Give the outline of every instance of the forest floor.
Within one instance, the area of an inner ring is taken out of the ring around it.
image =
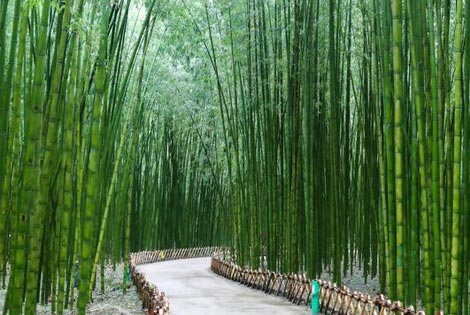
[[[361,293],[368,294],[373,297],[381,293],[380,290],[379,279],[377,277],[370,279],[370,275],[365,283],[363,276],[363,268],[354,262],[351,273],[351,268],[348,268],[346,276],[342,275],[342,284],[350,289],[350,292],[356,291]],[[320,276],[320,279],[333,282],[333,277],[332,273],[324,270]]]
[[[142,315],[142,304],[133,286],[124,294],[121,287],[122,286],[123,272],[123,264],[117,264],[114,269],[112,265],[107,265],[105,269],[105,290],[104,294],[100,292],[100,269],[98,269],[97,286],[93,293],[93,302],[88,305],[87,314],[100,315],[113,315],[117,314],[124,315]],[[37,315],[47,315],[51,314],[51,305],[42,305],[38,304],[37,309]],[[6,289],[0,288],[0,310],[3,310],[6,293]],[[66,315],[73,315],[78,313],[75,311],[67,310],[63,313]]]

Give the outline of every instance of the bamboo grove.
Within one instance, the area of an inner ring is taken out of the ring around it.
[[[337,284],[358,265],[365,280],[379,277],[382,294],[425,309],[428,315],[443,309],[445,314],[469,314],[470,221],[470,2],[466,0],[228,0],[213,1],[155,0],[2,0],[0,8],[0,283],[8,292],[3,314],[36,314],[36,303],[50,303],[52,313],[62,314],[66,308],[75,308],[83,315],[96,284],[96,274],[106,263],[124,261],[130,252],[144,249],[231,245],[240,264],[287,272],[304,271],[313,278],[330,269]],[[78,288],[74,284],[74,270],[79,266]]]
[[[266,256],[268,268],[285,271],[305,270],[309,275],[317,275],[326,268],[331,268],[336,282],[357,262],[362,266],[365,278],[379,276],[383,292],[408,304],[421,305],[430,313],[442,309],[449,314],[469,314],[469,308],[469,177],[469,138],[470,56],[469,33],[470,3],[466,1],[335,1],[246,1],[242,6],[231,2],[205,8],[206,48],[217,83],[228,171],[229,203],[232,210],[233,240],[240,262],[258,267]]]
[[[0,59],[1,79],[1,170],[0,253],[2,286],[6,286],[6,270],[11,269],[3,314],[35,314],[37,302],[52,301],[52,312],[60,314],[74,299],[73,277],[75,261],[80,265],[77,309],[83,315],[93,289],[98,263],[110,257],[115,261],[127,256],[130,246],[130,213],[132,205],[129,192],[134,190],[130,164],[134,159],[138,135],[136,127],[143,112],[141,94],[143,83],[141,65],[147,52],[149,33],[156,19],[153,10],[155,0],[141,5],[146,13],[137,29],[128,27],[131,1],[101,3],[81,0],[53,1],[2,1],[1,10]]]

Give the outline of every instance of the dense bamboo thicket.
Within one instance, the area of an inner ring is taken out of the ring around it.
[[[8,291],[4,314],[35,314],[37,302],[52,304],[52,312],[62,314],[65,308],[75,307],[83,315],[95,283],[98,265],[125,260],[131,250],[217,245],[231,245],[240,264],[287,272],[305,271],[312,278],[329,268],[337,284],[358,264],[365,280],[379,276],[381,291],[393,299],[425,308],[429,315],[440,309],[451,315],[469,314],[470,226],[470,2],[466,0],[222,0],[218,1],[152,0],[2,0],[0,12],[0,282]],[[78,265],[80,278],[78,288],[74,287],[73,274]]]
[[[129,236],[125,242],[123,236],[129,234],[131,205],[128,191],[133,189],[131,176],[122,176],[130,167],[139,135],[134,128],[143,110],[138,91],[144,83],[137,69],[143,62],[148,49],[145,43],[155,22],[154,1],[140,5],[139,23],[132,31],[129,25],[130,10],[139,10],[131,1],[115,2],[103,4],[82,0],[81,1],[2,1],[0,47],[2,111],[1,210],[0,229],[2,238],[0,252],[2,282],[5,287],[7,263],[12,266],[4,314],[35,314],[37,303],[52,299],[52,312],[61,314],[73,299],[73,276],[75,260],[80,267],[78,310],[83,315],[93,287],[98,262],[110,257],[116,261],[128,255],[130,245]],[[117,213],[122,220],[114,222],[110,212]],[[104,242],[115,236],[115,242]]]
[[[468,267],[469,161],[465,159],[469,152],[469,49],[467,44],[470,3],[462,1],[335,1],[246,1],[242,4],[227,2],[206,6],[205,41],[217,83],[228,170],[229,204],[232,212],[234,243],[240,263],[286,271],[304,270],[315,276],[326,268],[332,268],[335,281],[339,282],[354,264],[361,264],[365,278],[379,276],[383,292],[408,304],[421,305],[430,313],[442,309],[449,314],[468,314],[469,280]]]

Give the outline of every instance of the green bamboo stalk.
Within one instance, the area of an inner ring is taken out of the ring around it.
[[[26,240],[28,228],[27,227],[27,221],[28,209],[21,207],[18,211],[12,212],[17,215],[13,220],[15,221],[13,229],[13,239],[11,242],[11,263],[12,267],[3,314],[7,312],[18,313],[22,312],[22,303],[24,300],[24,295],[23,286],[25,278],[26,270],[25,266],[27,245]],[[23,72],[23,58],[25,53],[26,27],[26,17],[29,10],[23,9],[18,17],[19,32],[18,39],[19,42],[17,70],[15,74],[15,79],[14,104],[17,105],[21,97],[21,92],[20,90]],[[28,189],[34,190],[34,179],[23,183],[23,189],[27,192],[31,192]],[[27,171],[28,162],[26,162],[24,172]],[[28,137],[26,138],[29,142],[32,139]],[[20,3],[15,4],[19,6]]]
[[[441,309],[441,276],[442,272],[441,263],[441,237],[445,237],[440,234],[440,172],[439,166],[440,162],[439,129],[439,114],[437,76],[436,51],[435,44],[434,19],[434,15],[431,1],[428,1],[427,11],[428,17],[429,42],[430,50],[431,90],[432,144],[431,155],[432,153],[431,178],[431,192],[432,224],[432,231],[434,263],[434,309],[437,310]]]
[[[392,33],[393,43],[392,47],[393,55],[393,75],[394,79],[393,83],[394,99],[394,124],[395,164],[396,223],[396,275],[397,287],[396,298],[400,300],[404,300],[404,240],[404,186],[403,182],[404,178],[403,169],[404,162],[403,158],[403,133],[404,129],[402,95],[403,97],[402,70],[402,37],[401,0],[392,0],[391,6],[392,12]]]
[[[416,112],[417,130],[417,139],[419,147],[419,183],[420,209],[422,236],[422,241],[424,252],[423,258],[424,280],[424,291],[423,302],[426,308],[429,312],[433,312],[434,277],[431,268],[432,255],[431,248],[429,216],[428,201],[427,178],[428,170],[426,156],[428,151],[425,140],[425,119],[423,114],[425,110],[424,86],[423,71],[423,63],[418,61],[424,60],[424,54],[421,43],[423,43],[422,26],[418,21],[427,19],[422,11],[419,4],[413,4],[409,3],[408,9],[410,14],[412,39],[412,65],[413,63],[412,76],[414,103]],[[417,267],[416,263],[418,262],[417,249],[414,245],[418,243],[417,236],[409,241],[412,248],[415,248],[411,254],[412,263],[415,267],[415,277],[417,276]],[[416,220],[410,227],[413,233],[417,228]],[[415,304],[416,296],[413,292],[410,302]],[[409,288],[416,293],[416,285]],[[416,278],[412,279],[415,284]],[[421,17],[420,19],[411,17]]]
[[[460,256],[461,248],[460,242],[462,233],[460,224],[461,220],[461,165],[462,161],[461,150],[462,105],[462,94],[463,90],[462,79],[462,53],[463,49],[462,38],[463,26],[462,28],[463,0],[457,0],[456,17],[454,53],[455,70],[454,87],[454,113],[453,136],[454,141],[453,148],[452,173],[453,171],[452,194],[452,231],[451,254],[451,260],[450,315],[461,314],[462,307],[461,284],[459,277],[462,270],[462,257]]]
[[[7,166],[6,162],[8,143],[8,128],[9,106],[9,100],[0,100],[0,186],[1,188],[6,177],[5,173]],[[7,29],[6,25],[9,0],[5,0],[0,5],[0,75],[2,75],[2,80],[0,88],[0,95],[4,95],[5,84],[4,84],[3,80],[5,74],[5,67],[7,62],[6,57],[6,37]],[[6,213],[0,210],[0,238],[5,238],[4,225]],[[0,245],[0,262],[3,266],[6,259],[5,256],[3,245]],[[3,283],[4,275],[3,267],[0,267],[0,275]],[[5,196],[5,194],[0,194],[0,205]],[[12,30],[13,36],[14,38],[16,36]],[[1,243],[6,243],[6,239]]]
[[[8,127],[9,107],[9,103],[2,100],[0,103],[0,188],[3,189],[3,184],[6,179],[6,170],[8,166],[7,160],[8,138]],[[2,287],[5,288],[5,280],[6,272],[3,266],[6,265],[6,256],[5,249],[8,241],[5,233],[6,227],[6,219],[7,213],[2,204],[7,195],[5,191],[2,190],[2,194],[0,194],[0,218],[0,239],[2,240],[0,246],[0,278],[2,282]],[[5,1],[0,4],[0,73],[3,77],[5,71],[6,57],[5,59],[6,51],[6,19],[8,8],[8,1]],[[4,85],[2,81],[0,89],[0,94],[4,95]]]
[[[63,177],[63,189],[61,190],[63,195],[63,202],[58,204],[58,211],[61,213],[60,218],[60,237],[58,271],[57,311],[59,315],[63,314],[64,307],[68,306],[68,294],[70,287],[75,285],[70,279],[74,274],[70,266],[74,266],[74,257],[73,253],[75,241],[73,237],[75,233],[73,222],[74,215],[76,211],[74,193],[76,192],[73,181],[76,175],[76,168],[77,158],[74,159],[74,148],[77,140],[75,136],[77,120],[77,104],[75,100],[77,96],[76,89],[79,80],[78,73],[79,53],[77,48],[77,41],[78,37],[76,32],[73,32],[70,47],[68,51],[67,61],[70,63],[70,67],[66,67],[69,71],[69,84],[67,88],[63,87],[67,92],[65,103],[68,104],[63,111],[63,130],[64,134],[63,143],[63,149],[61,167],[61,173]],[[77,4],[77,18],[82,16],[84,0]]]
[[[339,107],[338,103],[340,99],[338,95],[339,91],[338,79],[339,73],[337,62],[337,58],[339,58],[339,52],[337,44],[335,21],[334,18],[336,7],[336,0],[330,0],[329,5],[329,88],[331,112],[330,122],[331,126],[331,149],[333,153],[333,157],[331,160],[331,169],[334,173],[330,174],[331,184],[330,193],[332,200],[331,206],[333,211],[333,217],[336,222],[333,223],[333,236],[336,243],[333,249],[333,278],[336,283],[341,283],[341,262],[340,262],[342,251],[340,244],[340,234],[339,215],[339,211],[340,203],[338,202],[339,198],[338,183],[337,181],[339,173],[335,173],[339,166],[339,138],[340,134]]]
[[[18,46],[19,28],[21,5],[20,1],[15,1],[15,6],[13,16],[13,24],[11,34],[10,52],[8,63],[5,57],[6,53],[6,25],[8,6],[8,1],[5,1],[2,5],[0,13],[0,75],[4,76],[1,83],[0,92],[1,97],[0,100],[0,187],[3,191],[0,195],[0,238],[2,241],[0,243],[0,277],[2,280],[2,286],[5,287],[5,276],[6,276],[4,267],[7,263],[7,255],[6,251],[9,240],[6,233],[7,227],[8,201],[10,194],[11,176],[11,169],[12,153],[8,154],[10,152],[9,147],[14,147],[11,143],[15,134],[16,129],[9,128],[9,122],[10,112],[14,111],[10,107],[10,100],[13,90],[13,72],[15,67],[17,47]],[[8,65],[6,73],[5,72],[5,65]]]
[[[395,136],[394,127],[394,108],[392,98],[392,91],[393,87],[391,78],[389,74],[391,70],[391,63],[389,51],[391,50],[391,36],[390,34],[391,24],[390,1],[384,2],[384,14],[382,32],[382,50],[383,54],[382,69],[382,76],[385,124],[384,128],[385,138],[385,145],[387,172],[387,201],[389,242],[389,260],[387,274],[389,293],[390,296],[396,296],[396,285],[397,281],[396,274],[396,223],[395,168],[395,162],[394,155],[395,147],[394,140]]]
[[[97,214],[99,209],[100,193],[100,161],[102,148],[101,147],[101,131],[100,127],[106,89],[105,83],[106,71],[105,64],[108,57],[107,53],[108,39],[107,37],[109,17],[111,13],[111,9],[108,4],[105,8],[100,24],[100,32],[101,34],[95,78],[95,97],[93,101],[93,106],[90,129],[89,150],[89,154],[85,190],[85,200],[81,231],[84,234],[78,239],[81,239],[80,260],[80,270],[79,293],[77,307],[80,315],[85,315],[85,310],[88,303],[93,285],[92,270],[94,269],[92,257],[95,257],[94,244],[95,244],[94,235],[94,220],[93,216]]]

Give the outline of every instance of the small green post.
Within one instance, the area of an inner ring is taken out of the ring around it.
[[[312,297],[311,301],[312,311],[312,315],[318,315],[319,313],[319,299],[320,287],[319,283],[314,280],[312,282]]]

